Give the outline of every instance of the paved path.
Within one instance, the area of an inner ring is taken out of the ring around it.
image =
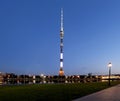
[[[120,101],[120,84],[118,85],[113,87],[100,91],[96,93],[91,94],[87,96],[74,100],[72,101]]]

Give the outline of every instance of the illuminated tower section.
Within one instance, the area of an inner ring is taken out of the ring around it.
[[[64,35],[63,22],[63,9],[61,9],[61,22],[60,35],[60,65],[59,76],[64,76],[63,65],[63,39]]]

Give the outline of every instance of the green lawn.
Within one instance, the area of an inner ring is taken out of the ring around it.
[[[100,82],[98,83],[84,83],[68,84],[42,84],[28,85],[12,86],[0,86],[0,101],[71,101],[73,99],[81,97],[97,91],[104,89],[108,87],[108,83],[104,82],[105,83]],[[116,84],[120,83],[120,82],[112,82],[112,85],[116,85]]]

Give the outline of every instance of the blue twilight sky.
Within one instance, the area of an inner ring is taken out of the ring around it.
[[[60,11],[62,7],[64,10],[64,66],[64,70],[66,75],[77,74],[85,74],[89,73],[98,74],[107,74],[108,72],[107,64],[111,61],[113,65],[112,69],[112,73],[120,73],[120,13],[120,0],[0,0],[0,72],[12,72],[18,74],[39,74],[43,73],[47,75],[54,75],[58,74],[59,68],[59,57],[60,51],[59,47],[60,41],[59,35],[60,31]]]

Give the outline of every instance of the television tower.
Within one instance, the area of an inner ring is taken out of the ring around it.
[[[60,35],[60,65],[59,76],[64,76],[63,65],[63,39],[64,35],[63,22],[63,9],[61,9],[61,22]]]

